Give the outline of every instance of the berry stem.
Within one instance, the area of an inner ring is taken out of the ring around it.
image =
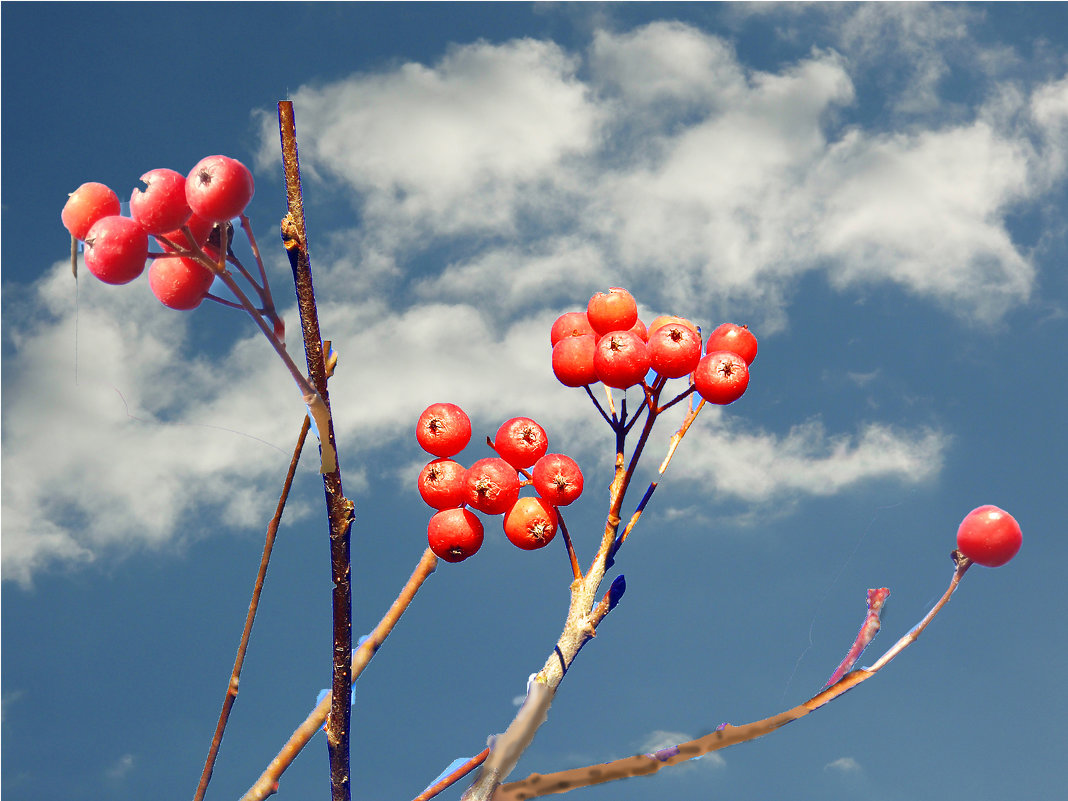
[[[613,420],[608,415],[597,399],[594,395],[589,385],[584,385],[584,388],[597,410],[609,425],[613,426]]]

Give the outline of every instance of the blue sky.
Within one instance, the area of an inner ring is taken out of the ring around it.
[[[427,517],[413,481],[424,460],[411,433],[418,412],[435,400],[460,403],[476,430],[464,461],[490,455],[476,444],[510,416],[531,415],[584,467],[587,491],[567,519],[583,564],[595,550],[609,475],[612,438],[582,393],[558,386],[549,370],[548,325],[607,286],[627,286],[646,318],[675,312],[701,323],[748,322],[761,344],[748,394],[731,408],[702,412],[618,564],[629,590],[570,671],[516,777],[615,759],[771,715],[810,697],[837,666],[861,623],[868,587],[891,588],[876,654],[910,629],[947,585],[957,523],[972,507],[993,502],[1021,521],[1025,545],[1007,568],[970,570],[957,597],[915,646],[862,688],[766,739],[648,778],[574,792],[576,798],[1005,799],[1054,797],[1063,791],[1064,646],[1065,386],[1068,66],[1066,5],[717,5],[3,4],[3,218],[2,789],[5,799],[132,799],[192,795],[218,714],[263,540],[303,409],[291,381],[247,320],[217,305],[182,314],[160,307],[143,280],[115,289],[82,277],[75,295],[59,213],[68,192],[87,180],[109,183],[125,200],[141,173],[222,152],[248,163],[258,182],[250,213],[291,332],[297,325],[276,224],[284,212],[275,102],[294,100],[321,323],[342,357],[331,387],[346,490],[354,500],[354,634],[370,631],[422,555]],[[569,570],[561,548],[519,553],[489,520],[483,551],[462,565],[441,564],[357,685],[352,744],[355,798],[411,799],[456,757],[475,753],[511,720],[527,680],[551,651],[567,609]],[[208,798],[238,797],[257,777],[330,679],[329,569],[320,480],[307,458],[280,533],[241,687]],[[326,742],[315,742],[283,778],[281,799],[327,792]],[[670,427],[650,445],[649,471],[660,461]]]

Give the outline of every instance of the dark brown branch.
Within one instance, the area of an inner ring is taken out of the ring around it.
[[[291,101],[280,101],[278,107],[288,211],[282,223],[282,236],[293,272],[304,340],[309,376],[322,404],[317,415],[315,408],[309,409],[315,420],[320,440],[323,479],[329,522],[333,587],[333,659],[332,702],[327,728],[332,801],[350,801],[349,741],[352,638],[351,634],[350,531],[354,513],[354,504],[344,496],[338,463],[328,392],[322,345],[314,293],[303,208],[293,108]]]
[[[238,651],[217,726],[207,757],[200,781],[194,796],[194,801],[202,801],[212,774],[230,712],[238,694],[240,676],[276,536],[306,437],[310,427],[309,418],[305,415],[274,515],[268,526],[262,555]]]

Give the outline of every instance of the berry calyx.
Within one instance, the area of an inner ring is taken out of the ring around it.
[[[594,370],[599,380],[608,386],[621,389],[640,384],[648,372],[650,365],[650,358],[646,344],[636,335],[628,331],[615,331],[605,335],[598,341],[594,355]]]
[[[418,478],[418,490],[422,498],[430,507],[439,510],[461,506],[464,502],[464,467],[451,459],[439,458],[428,463],[422,470]]]
[[[118,216],[108,216],[100,219],[89,229],[85,239],[85,263],[88,270],[101,281],[115,285],[128,283],[136,278],[144,271],[148,252],[148,236],[140,224],[130,218]]]
[[[130,201],[130,214],[151,234],[163,234],[179,228],[188,221],[192,213],[186,200],[185,193],[186,177],[172,169],[153,169],[139,178],[147,186],[143,192],[139,187],[133,190]]]
[[[518,499],[506,513],[503,522],[504,531],[508,539],[519,548],[526,550],[534,550],[545,546],[556,536],[558,522],[558,512],[552,505],[539,497],[523,497]]]
[[[708,337],[706,353],[710,353],[718,351],[728,351],[738,354],[749,366],[754,361],[758,350],[758,344],[756,338],[746,325],[739,325],[728,323],[719,326]]]
[[[517,469],[529,467],[546,453],[548,445],[547,435],[543,428],[534,420],[524,417],[516,417],[507,421],[498,429],[494,441],[494,448],[500,457]]]
[[[993,505],[984,505],[973,510],[964,518],[959,527],[957,535],[957,548],[966,557],[975,563],[989,567],[997,567],[1005,564],[1015,556],[1022,544],[1022,534],[1019,524],[1010,514]]]
[[[581,495],[583,488],[583,475],[578,465],[572,458],[565,455],[552,453],[541,457],[536,463],[532,471],[533,486],[539,495],[555,506],[567,506]]]
[[[151,291],[163,305],[176,310],[191,310],[199,306],[208,292],[214,280],[214,274],[199,262],[186,257],[162,257],[155,259],[149,267],[148,276]]]
[[[721,405],[729,404],[741,397],[745,392],[749,382],[748,367],[742,356],[725,350],[704,355],[693,372],[694,384],[699,394],[707,401]]]
[[[254,182],[250,171],[241,162],[226,156],[217,155],[204,158],[191,170],[186,180],[185,189],[186,200],[193,213],[212,222],[225,222],[243,213],[254,194]]]
[[[551,328],[550,337],[551,345],[555,346],[562,338],[573,336],[581,336],[587,334],[594,334],[585,312],[567,312],[556,319]]]
[[[484,530],[481,521],[472,513],[466,509],[458,508],[450,508],[438,512],[432,516],[428,524],[428,543],[431,550],[440,558],[448,562],[456,563],[468,558],[479,550],[484,540]]]
[[[85,240],[89,230],[97,221],[105,217],[120,215],[121,206],[116,193],[104,184],[96,182],[88,182],[83,184],[70,194],[61,212],[62,223],[76,239]]]
[[[597,293],[590,298],[587,309],[587,318],[594,331],[601,336],[616,331],[625,331],[634,326],[638,316],[636,301],[628,291],[614,286],[606,293]]]
[[[668,323],[654,330],[649,338],[648,349],[651,368],[664,378],[678,378],[690,374],[697,366],[702,356],[702,343],[699,334],[689,326],[677,323]]]
[[[419,417],[416,429],[416,437],[420,446],[429,453],[438,457],[450,457],[459,453],[470,442],[471,432],[471,425],[469,417],[459,406],[449,403],[435,403],[426,408]]]
[[[597,341],[593,334],[578,336],[567,336],[558,341],[553,348],[552,357],[552,369],[558,380],[567,387],[580,387],[599,381],[594,367],[594,363]]]
[[[464,474],[464,503],[486,514],[503,514],[514,504],[519,495],[520,483],[517,471],[503,459],[498,457],[491,457],[477,460]]]

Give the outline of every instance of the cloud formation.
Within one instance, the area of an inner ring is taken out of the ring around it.
[[[555,316],[606,285],[627,285],[642,302],[642,314],[678,313],[705,321],[739,314],[769,335],[783,327],[800,277],[819,272],[837,289],[889,285],[969,320],[993,321],[1031,298],[1037,274],[1032,251],[1009,234],[1009,214],[1038,205],[1063,183],[1068,161],[1068,77],[1030,87],[994,82],[981,100],[940,123],[911,112],[900,126],[857,122],[858,86],[877,39],[840,27],[840,51],[816,49],[767,71],[746,66],[725,39],[677,22],[658,22],[628,31],[597,30],[583,52],[532,39],[454,45],[437,64],[401,64],[294,91],[307,189],[354,207],[359,223],[324,230],[315,250],[322,323],[343,358],[331,387],[343,464],[409,439],[411,422],[427,403],[449,397],[492,431],[504,416],[551,408],[546,424],[592,454],[588,402],[549,378],[547,330]],[[120,290],[83,281],[80,310],[75,310],[68,266],[58,263],[31,289],[4,394],[3,577],[29,583],[38,570],[203,536],[187,527],[191,511],[209,509],[223,525],[260,526],[303,411],[290,380],[253,333],[209,354],[192,318],[160,310],[142,282]],[[876,477],[913,482],[938,472],[949,440],[945,433],[870,422],[846,434],[809,420],[784,433],[745,430],[710,412],[672,473],[721,495],[757,504],[785,495],[827,495]],[[278,159],[273,116],[264,114],[259,166],[274,169]],[[963,18],[945,14],[924,24],[933,41],[954,41]],[[938,91],[941,56],[931,54],[916,91]],[[70,355],[77,322],[79,365],[75,383]],[[904,114],[894,94],[890,121]],[[362,480],[350,467],[347,484]]]

